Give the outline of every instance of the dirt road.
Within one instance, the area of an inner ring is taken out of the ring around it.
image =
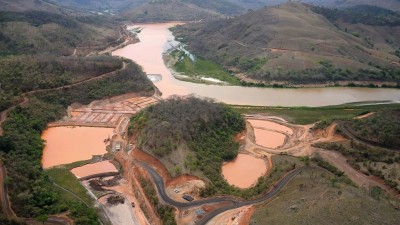
[[[60,90],[67,88],[71,88],[82,84],[112,76],[116,75],[118,72],[126,69],[128,64],[125,62],[123,62],[122,68],[116,70],[111,72],[100,75],[96,77],[86,79],[79,82],[68,85],[57,87],[55,88],[43,89],[31,91],[21,94],[21,97],[23,97],[23,101],[5,110],[0,113],[0,136],[4,135],[3,134],[3,131],[2,126],[4,122],[7,118],[8,113],[16,107],[18,106],[22,106],[26,105],[29,101],[28,96],[33,94],[46,92]]]

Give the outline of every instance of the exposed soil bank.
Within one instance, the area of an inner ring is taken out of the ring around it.
[[[43,168],[47,168],[58,165],[67,164],[78,161],[91,159],[93,155],[102,155],[106,153],[106,145],[103,140],[113,136],[113,128],[78,127],[53,127],[48,129],[47,129],[42,133],[42,137],[46,142],[46,144],[43,152],[42,163]]]
[[[293,134],[293,130],[292,129],[288,127],[274,122],[263,120],[258,120],[248,119],[247,121],[255,128],[263,128],[271,130],[274,130],[286,133],[289,135],[291,135]]]
[[[245,154],[238,154],[237,158],[233,162],[225,163],[222,167],[222,174],[229,184],[241,188],[249,188],[257,182],[258,178],[267,172],[267,166],[264,160]]]
[[[265,130],[256,128],[255,127],[254,131],[256,142],[256,144],[260,145],[267,148],[271,148],[275,149],[283,145],[286,137],[284,134],[272,131]]]
[[[114,165],[109,161],[103,161],[101,162],[89,164],[79,167],[77,167],[71,170],[71,171],[78,179],[84,177],[97,174],[114,172],[118,172],[118,171]]]

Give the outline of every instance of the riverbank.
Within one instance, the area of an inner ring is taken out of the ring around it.
[[[305,88],[269,88],[238,86],[225,86],[187,82],[175,79],[170,70],[164,63],[163,55],[172,47],[177,45],[177,42],[169,29],[178,23],[164,23],[162,24],[141,24],[133,25],[133,27],[141,27],[142,29],[138,36],[140,42],[125,47],[113,52],[113,55],[128,58],[141,65],[144,70],[147,74],[159,74],[162,79],[153,84],[160,90],[164,99],[174,95],[181,95],[181,96],[193,94],[198,96],[211,98],[229,104],[243,105],[264,106],[320,106],[337,105],[352,102],[373,101],[400,100],[400,89],[386,88],[335,87],[323,88],[317,88],[313,87]]]

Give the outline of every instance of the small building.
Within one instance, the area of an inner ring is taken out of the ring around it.
[[[121,150],[121,146],[120,142],[117,142],[115,148],[116,152],[117,151]]]

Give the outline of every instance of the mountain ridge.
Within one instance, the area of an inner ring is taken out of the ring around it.
[[[310,6],[300,3],[287,3],[276,7],[260,9],[232,19],[219,20],[218,22],[189,24],[174,29],[175,34],[183,39],[184,43],[188,44],[188,48],[195,54],[215,61],[239,74],[244,73],[252,79],[267,81],[298,82],[321,82],[347,80],[361,80],[370,81],[382,79],[397,82],[400,76],[394,72],[399,70],[399,58],[392,54],[396,46],[386,44],[384,49],[377,49],[368,44],[368,42],[375,42],[352,31],[346,31],[341,29],[322,15],[314,12]],[[390,70],[390,75],[382,75],[382,70]],[[395,34],[390,37],[396,39]]]

